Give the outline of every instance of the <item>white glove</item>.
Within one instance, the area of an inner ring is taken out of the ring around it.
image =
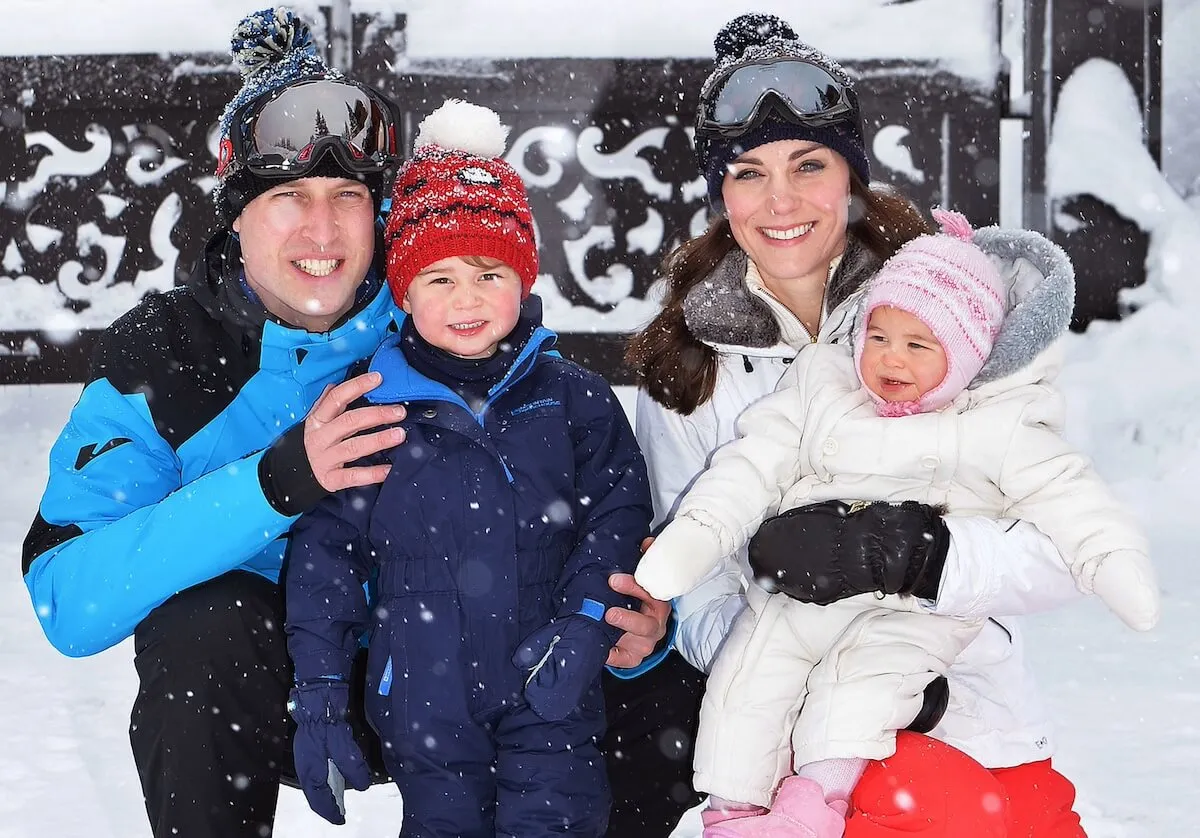
[[[718,563],[723,557],[717,532],[687,516],[672,521],[655,539],[640,561],[635,572],[635,580],[656,599],[666,601],[692,590]]]
[[[1096,571],[1093,580],[1093,590],[1123,622],[1135,630],[1146,631],[1154,627],[1160,618],[1161,610],[1159,591],[1154,570],[1146,554],[1129,550],[1121,550],[1105,556]]]

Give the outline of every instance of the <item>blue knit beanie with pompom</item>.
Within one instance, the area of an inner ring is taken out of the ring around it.
[[[233,157],[230,137],[234,119],[239,109],[259,97],[302,81],[345,79],[340,71],[330,68],[320,54],[308,24],[289,9],[277,6],[248,14],[235,28],[231,38],[230,52],[243,80],[243,86],[225,108],[219,120],[220,138],[217,184],[212,193],[219,215],[227,225],[231,225],[248,203],[268,189],[288,181],[288,177],[270,178],[254,175]],[[328,153],[314,168],[305,172],[304,177],[352,177],[366,182],[378,204],[383,189],[382,176],[364,176],[346,172]]]
[[[775,141],[793,139],[817,142],[840,154],[864,184],[870,182],[870,169],[856,97],[852,98],[855,108],[846,118],[825,126],[812,127],[789,122],[772,114],[748,133],[734,139],[709,138],[696,134],[695,146],[698,161],[707,181],[710,205],[718,212],[723,212],[722,186],[728,165],[747,150]],[[852,81],[848,73],[833,59],[800,40],[790,24],[772,14],[748,13],[731,20],[717,34],[714,40],[716,61],[713,69],[701,88],[699,113],[708,112],[707,104],[717,92],[717,84],[731,70],[742,65],[791,58],[806,61],[825,70],[831,77],[852,90]]]

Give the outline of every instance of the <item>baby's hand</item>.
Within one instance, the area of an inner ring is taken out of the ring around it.
[[[1125,550],[1111,553],[1103,559],[1093,578],[1093,591],[1130,627],[1139,631],[1148,631],[1157,624],[1161,611],[1159,592],[1154,571],[1149,559],[1144,553]]]
[[[684,517],[672,521],[653,541],[641,559],[635,572],[635,580],[656,599],[666,601],[692,590],[720,561],[722,554],[716,534],[709,528],[692,519]]]

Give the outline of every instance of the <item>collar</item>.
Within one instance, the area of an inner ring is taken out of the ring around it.
[[[828,311],[827,300],[829,294],[823,293],[818,327],[818,335],[812,335],[797,316],[765,285],[755,263],[748,259],[745,282],[749,292],[762,300],[770,309],[779,327],[781,341],[797,351],[818,340],[820,328],[827,321]],[[833,277],[843,258],[840,254],[830,263],[825,284],[826,292],[832,283]]]
[[[753,292],[748,281],[749,260],[740,248],[734,247],[718,264],[708,276],[696,284],[686,295],[682,305],[685,324],[694,337],[721,351],[733,348],[739,351],[748,349],[775,350],[782,347],[794,354],[795,349],[784,338],[784,331],[774,306],[780,306],[794,322],[794,315],[770,295]],[[882,260],[851,236],[841,257],[832,265],[823,306],[821,339],[827,334],[840,333],[847,318],[843,316],[844,303],[857,292],[866,280],[878,270]],[[813,341],[796,320],[801,338],[799,348]]]

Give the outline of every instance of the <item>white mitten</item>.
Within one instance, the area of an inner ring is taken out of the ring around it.
[[[1103,558],[1093,578],[1093,590],[1123,622],[1137,631],[1147,631],[1157,624],[1161,611],[1159,591],[1154,570],[1148,557],[1143,553],[1122,549]]]
[[[687,517],[680,517],[672,521],[655,539],[640,561],[635,572],[635,580],[656,599],[666,601],[690,591],[716,566],[723,556],[717,533],[707,526]]]

